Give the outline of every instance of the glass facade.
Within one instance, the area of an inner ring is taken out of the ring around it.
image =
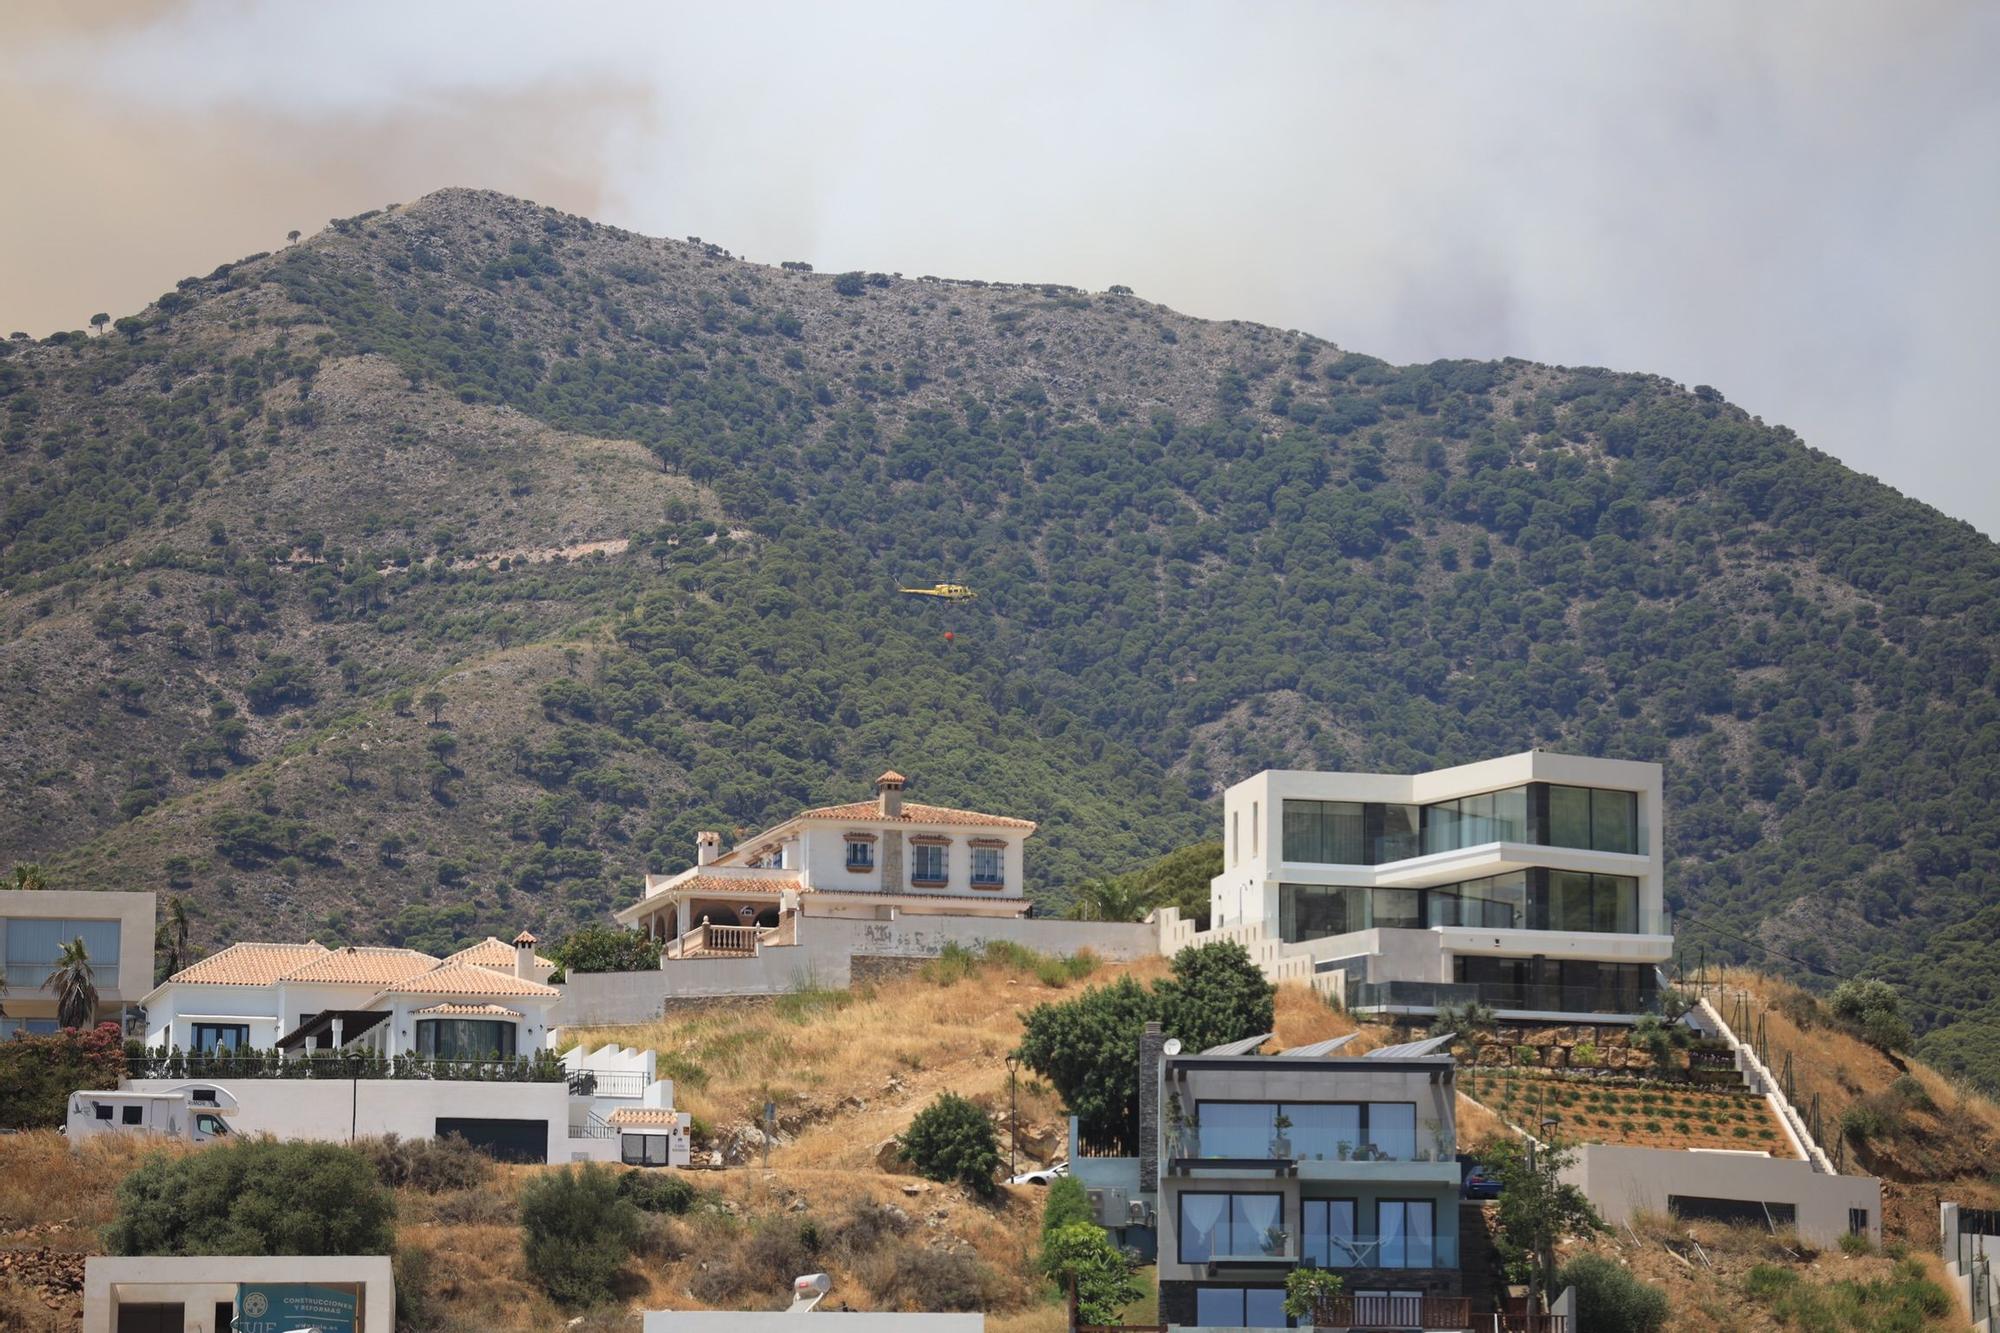
[[[1653,965],[1575,960],[1457,956],[1454,961],[1455,981],[1478,986],[1478,1000],[1496,1007],[1564,1012],[1650,1013],[1658,994]]]
[[[63,946],[82,938],[101,991],[115,987],[120,954],[120,924],[118,920],[7,918],[4,972],[8,988],[22,990],[39,988],[46,981]]]
[[[417,1054],[429,1058],[478,1060],[514,1057],[516,1053],[516,1025],[508,1021],[468,1019],[423,1019],[417,1021]]]
[[[1195,1313],[1197,1325],[1204,1328],[1231,1328],[1276,1329],[1290,1326],[1284,1307],[1286,1291],[1277,1287],[1235,1287],[1201,1286],[1195,1290]]]
[[[1376,865],[1417,856],[1420,843],[1420,811],[1413,805],[1287,799],[1282,804],[1282,860],[1294,862],[1326,864]]]
[[[1199,1156],[1216,1158],[1322,1160],[1415,1160],[1417,1147],[1416,1104],[1397,1102],[1352,1103],[1300,1103],[1203,1101],[1197,1104]]]
[[[1282,860],[1299,863],[1373,865],[1497,842],[1509,842],[1636,854],[1645,850],[1638,826],[1638,800],[1635,792],[1535,783],[1418,807],[1413,805],[1289,799],[1283,802]]]
[[[1280,885],[1280,935],[1285,941],[1296,942],[1376,928],[1474,927],[1488,929],[1558,930],[1591,933],[1645,933],[1639,902],[1639,882],[1635,877],[1585,874],[1539,868],[1419,890],[1288,884]]]
[[[1450,1267],[1456,1264],[1455,1247],[1437,1235],[1437,1203],[1433,1200],[1380,1200],[1369,1204],[1350,1199],[1304,1199],[1302,1203],[1302,1234],[1301,1261],[1323,1268],[1375,1268],[1390,1269]],[[1358,1224],[1372,1208],[1374,1232],[1361,1231]]]
[[[1282,1229],[1283,1195],[1274,1193],[1183,1192],[1179,1197],[1178,1258],[1186,1264],[1224,1257],[1254,1257],[1283,1254],[1285,1247],[1278,1234]]]

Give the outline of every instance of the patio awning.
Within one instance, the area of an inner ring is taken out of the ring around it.
[[[279,1050],[292,1050],[315,1040],[322,1035],[330,1035],[336,1019],[342,1023],[342,1044],[349,1043],[390,1017],[389,1010],[326,1010],[314,1015],[291,1032],[281,1037],[276,1044]]]

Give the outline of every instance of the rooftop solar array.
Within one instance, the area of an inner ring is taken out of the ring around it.
[[[1353,1040],[1357,1033],[1344,1035],[1297,1047],[1289,1048],[1279,1053],[1279,1058],[1317,1058],[1331,1054]]]
[[[1414,1058],[1432,1055],[1446,1047],[1456,1034],[1448,1033],[1419,1041],[1383,1047],[1365,1053],[1362,1058],[1369,1059]]]
[[[1249,1038],[1208,1048],[1199,1054],[1205,1056],[1235,1056],[1251,1054],[1273,1037],[1275,1033],[1268,1032]]]

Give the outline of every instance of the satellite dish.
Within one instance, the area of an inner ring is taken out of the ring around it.
[[[1168,1038],[1162,1046],[1163,1054],[1167,1056],[1175,1056],[1181,1053],[1183,1047],[1179,1038]]]

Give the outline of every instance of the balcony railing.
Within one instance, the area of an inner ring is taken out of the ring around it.
[[[638,1098],[645,1092],[646,1078],[643,1073],[632,1071],[602,1071],[583,1069],[568,1072],[569,1094],[580,1097]]]
[[[1332,1138],[1295,1128],[1283,1139],[1253,1139],[1237,1131],[1206,1133],[1195,1127],[1184,1127],[1176,1134],[1169,1133],[1167,1144],[1174,1173],[1200,1169],[1209,1161],[1224,1163],[1268,1162],[1274,1165],[1309,1162],[1401,1162],[1408,1163],[1455,1162],[1455,1156],[1447,1147],[1431,1146],[1394,1146]],[[1436,1126],[1426,1121],[1418,1126],[1420,1133],[1435,1137]]]
[[[134,1079],[198,1079],[202,1080],[265,1079],[313,1080],[318,1079],[456,1080],[464,1081],[561,1083],[569,1076],[554,1053],[543,1051],[527,1057],[472,1060],[430,1058],[409,1054],[387,1057],[378,1052],[357,1050],[313,1051],[288,1057],[273,1049],[185,1052],[177,1048],[127,1049],[127,1076]]]
[[[1321,1299],[1315,1308],[1311,1321],[1314,1326],[1355,1330],[1459,1330],[1473,1327],[1469,1298],[1453,1297],[1383,1295],[1341,1295]]]
[[[1660,1012],[1661,997],[1656,988],[1638,991],[1608,987],[1490,983],[1442,983],[1407,981],[1363,982],[1348,988],[1348,1007],[1363,1010],[1393,1007],[1428,1008],[1477,1002],[1499,1010],[1524,1010],[1586,1014],[1643,1014]]]
[[[1453,1235],[1391,1235],[1356,1234],[1345,1236],[1305,1236],[1300,1252],[1301,1262],[1326,1269],[1444,1269],[1458,1267],[1457,1237]]]

